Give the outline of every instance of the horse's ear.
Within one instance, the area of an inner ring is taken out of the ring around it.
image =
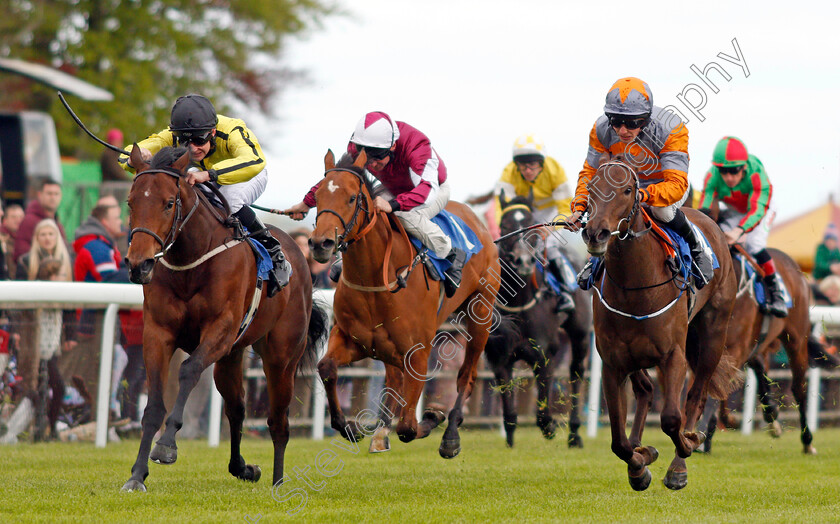
[[[332,149],[328,149],[328,151],[324,159],[325,164],[325,168],[326,170],[333,169],[335,166],[335,158],[334,153],[330,150]]]
[[[146,170],[150,165],[143,161],[141,152],[140,148],[136,142],[135,142],[132,147],[129,157],[131,164],[137,173]]]
[[[359,168],[362,169],[364,168],[367,162],[367,157],[366,153],[363,149],[359,154],[353,164],[354,166]]]
[[[607,151],[608,152],[605,152],[599,157],[598,162],[598,167],[599,167],[603,164],[610,161],[612,158],[611,152]]]
[[[510,201],[506,198],[504,190],[501,190],[499,194],[498,198],[502,209],[506,208],[509,205]]]
[[[189,151],[187,151],[177,160],[172,164],[172,167],[179,172],[184,173],[188,165],[189,165],[190,159]]]

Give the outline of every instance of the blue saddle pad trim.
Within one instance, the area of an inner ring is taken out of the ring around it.
[[[483,247],[474,231],[459,217],[445,210],[444,210],[430,220],[438,225],[446,236],[450,238],[453,247],[457,247],[466,253],[466,259],[465,263],[475,254],[481,251]],[[417,238],[411,237],[409,238],[419,252],[426,252],[432,264],[438,273],[437,279],[441,280],[443,274],[452,264],[445,259],[437,257],[432,251],[427,249]]]
[[[268,280],[269,271],[273,268],[273,263],[265,247],[258,241],[249,237],[248,239],[252,245],[256,249],[259,254],[259,260],[257,260],[257,270],[258,278],[262,280]]]
[[[545,281],[549,287],[555,294],[559,294],[564,291],[570,293],[576,292],[579,288],[575,275],[577,275],[569,259],[564,253],[560,253],[563,273],[564,273],[565,282],[561,282],[553,275],[551,271],[546,271],[542,264],[538,262],[536,265],[538,270],[543,276]]]
[[[763,279],[759,278],[751,264],[747,263],[740,254],[736,254],[735,257],[738,263],[743,265],[741,266],[745,268],[747,278],[753,280],[753,289],[755,298],[757,303],[762,304],[766,301],[766,296],[765,286]],[[793,305],[792,297],[788,291],[783,279],[780,279],[782,286],[782,290],[785,300],[786,307],[790,309]]]
[[[698,278],[701,277],[696,272],[692,262],[692,258],[689,246],[683,237],[675,231],[667,227],[663,226],[663,230],[667,233],[673,243],[676,247],[681,264],[681,272],[683,277],[687,277],[687,272],[691,269],[691,274]],[[701,229],[689,221],[689,224],[700,241],[703,251],[711,255],[713,270],[720,267],[719,261],[707,238]]]

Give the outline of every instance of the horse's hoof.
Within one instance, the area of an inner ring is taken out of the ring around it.
[[[817,451],[815,447],[810,444],[806,444],[808,445],[804,445],[803,452],[804,453],[810,455],[817,455]]]
[[[506,436],[506,445],[509,449],[514,447],[514,439],[513,434],[510,434]]]
[[[357,426],[356,422],[352,424],[347,424],[338,430],[341,436],[346,440],[357,443],[364,438],[364,434],[352,428]]]
[[[257,465],[246,464],[238,478],[244,481],[254,482],[258,482],[261,477],[261,468]]]
[[[427,422],[431,425],[430,429],[433,429],[440,425],[446,418],[446,416],[443,410],[437,407],[437,405],[431,405],[425,409],[422,417],[421,422]]]
[[[443,439],[440,446],[439,451],[441,457],[446,459],[450,459],[455,457],[459,454],[461,450],[460,443],[460,439]]]
[[[397,432],[401,442],[408,443],[416,439],[417,431],[412,428],[408,427],[403,429],[398,429]]]
[[[552,440],[556,435],[556,430],[559,424],[555,420],[551,419],[545,426],[540,428],[545,439]]]
[[[774,438],[779,438],[783,435],[783,430],[781,425],[778,420],[774,420],[770,425],[769,430],[770,436]]]
[[[638,491],[642,491],[646,490],[649,486],[651,482],[652,478],[652,474],[649,469],[649,468],[645,466],[642,475],[634,477],[631,473],[628,466],[628,479],[631,486],[633,490]]]
[[[645,464],[648,465],[653,464],[657,460],[659,456],[659,452],[655,447],[651,446],[644,447],[638,447],[634,449],[634,452],[641,454],[645,459]]]
[[[369,453],[380,453],[390,451],[390,441],[388,435],[380,439],[372,438],[369,448]]]
[[[167,465],[175,463],[177,459],[177,447],[164,445],[158,442],[151,453],[149,459],[156,463]]]
[[[128,480],[120,490],[122,492],[145,492],[147,491],[146,487],[143,482],[133,479]]]
[[[584,445],[582,438],[579,434],[571,434],[570,432],[568,439],[568,448],[576,448],[583,449]]]
[[[669,470],[663,480],[663,484],[668,488],[672,490],[679,490],[684,488],[687,484],[687,471],[680,472]]]

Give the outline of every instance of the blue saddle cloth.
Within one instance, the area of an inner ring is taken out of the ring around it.
[[[457,247],[466,253],[465,264],[475,254],[481,251],[483,247],[474,231],[459,217],[445,210],[444,210],[430,220],[440,227],[446,236],[450,238],[453,247]],[[438,275],[431,275],[436,280],[442,280],[443,273],[451,266],[451,262],[438,257],[417,239],[410,236],[411,241],[420,254],[425,252]]]
[[[662,225],[662,229],[667,233],[677,250],[680,260],[680,273],[686,279],[690,270],[691,274],[697,278],[700,278],[699,271],[694,267],[689,246],[683,237],[675,231]],[[720,267],[719,261],[708,240],[702,230],[689,221],[689,223],[697,237],[700,241],[703,251],[711,256],[713,270]]]
[[[747,263],[740,254],[736,254],[734,258],[745,270],[745,277],[753,282],[753,290],[756,302],[762,305],[766,300],[766,293],[765,286],[763,279],[759,278],[751,264]],[[780,278],[781,286],[781,290],[785,300],[786,307],[789,309],[793,307],[793,302],[790,294],[783,279]]]
[[[265,247],[258,241],[249,237],[248,239],[253,247],[254,247],[259,254],[257,262],[257,270],[258,278],[262,280],[268,280],[269,271],[273,268],[273,263]]]
[[[560,252],[563,275],[566,282],[560,282],[550,271],[546,271],[542,264],[538,262],[536,266],[538,270],[543,276],[546,283],[551,290],[556,294],[563,292],[572,293],[578,290],[579,288],[576,278],[576,274],[575,270],[567,256]]]

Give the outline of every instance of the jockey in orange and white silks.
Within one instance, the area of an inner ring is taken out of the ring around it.
[[[568,222],[576,227],[580,227],[580,218],[587,208],[588,195],[587,184],[597,170],[599,158],[605,153],[625,155],[639,174],[639,198],[652,216],[684,237],[688,244],[699,275],[695,280],[696,288],[701,288],[713,278],[712,259],[704,251],[680,208],[687,198],[690,190],[687,176],[689,161],[688,150],[688,130],[676,114],[653,105],[652,91],[648,85],[638,78],[629,77],[617,80],[607,93],[604,114],[597,119],[590,133],[588,154],[579,176],[575,196],[572,201],[573,213]],[[589,263],[579,275],[587,278],[587,269],[592,270]]]
[[[755,259],[765,274],[764,280],[767,290],[762,310],[779,317],[788,316],[781,282],[773,261],[766,249],[769,234],[775,215],[771,205],[773,189],[762,163],[758,158],[748,152],[744,143],[736,137],[727,136],[719,141],[713,153],[712,166],[705,178],[701,211],[707,212],[716,200],[720,200],[727,206],[728,214],[719,222],[731,245],[741,241],[745,248]]]
[[[393,120],[384,111],[369,112],[358,121],[347,148],[348,153],[355,157],[364,149],[367,157],[366,169],[382,184],[384,190],[375,196],[374,206],[382,211],[394,214],[404,227],[407,233],[419,240],[440,258],[449,260],[453,265],[446,271],[445,282],[447,295],[452,296],[460,284],[461,274],[466,255],[462,250],[453,247],[451,241],[431,219],[444,209],[450,198],[450,187],[447,181],[447,170],[427,136],[415,128],[403,122]],[[286,211],[292,218],[302,219],[310,208],[316,207],[315,192],[320,185],[315,184],[301,202]]]

